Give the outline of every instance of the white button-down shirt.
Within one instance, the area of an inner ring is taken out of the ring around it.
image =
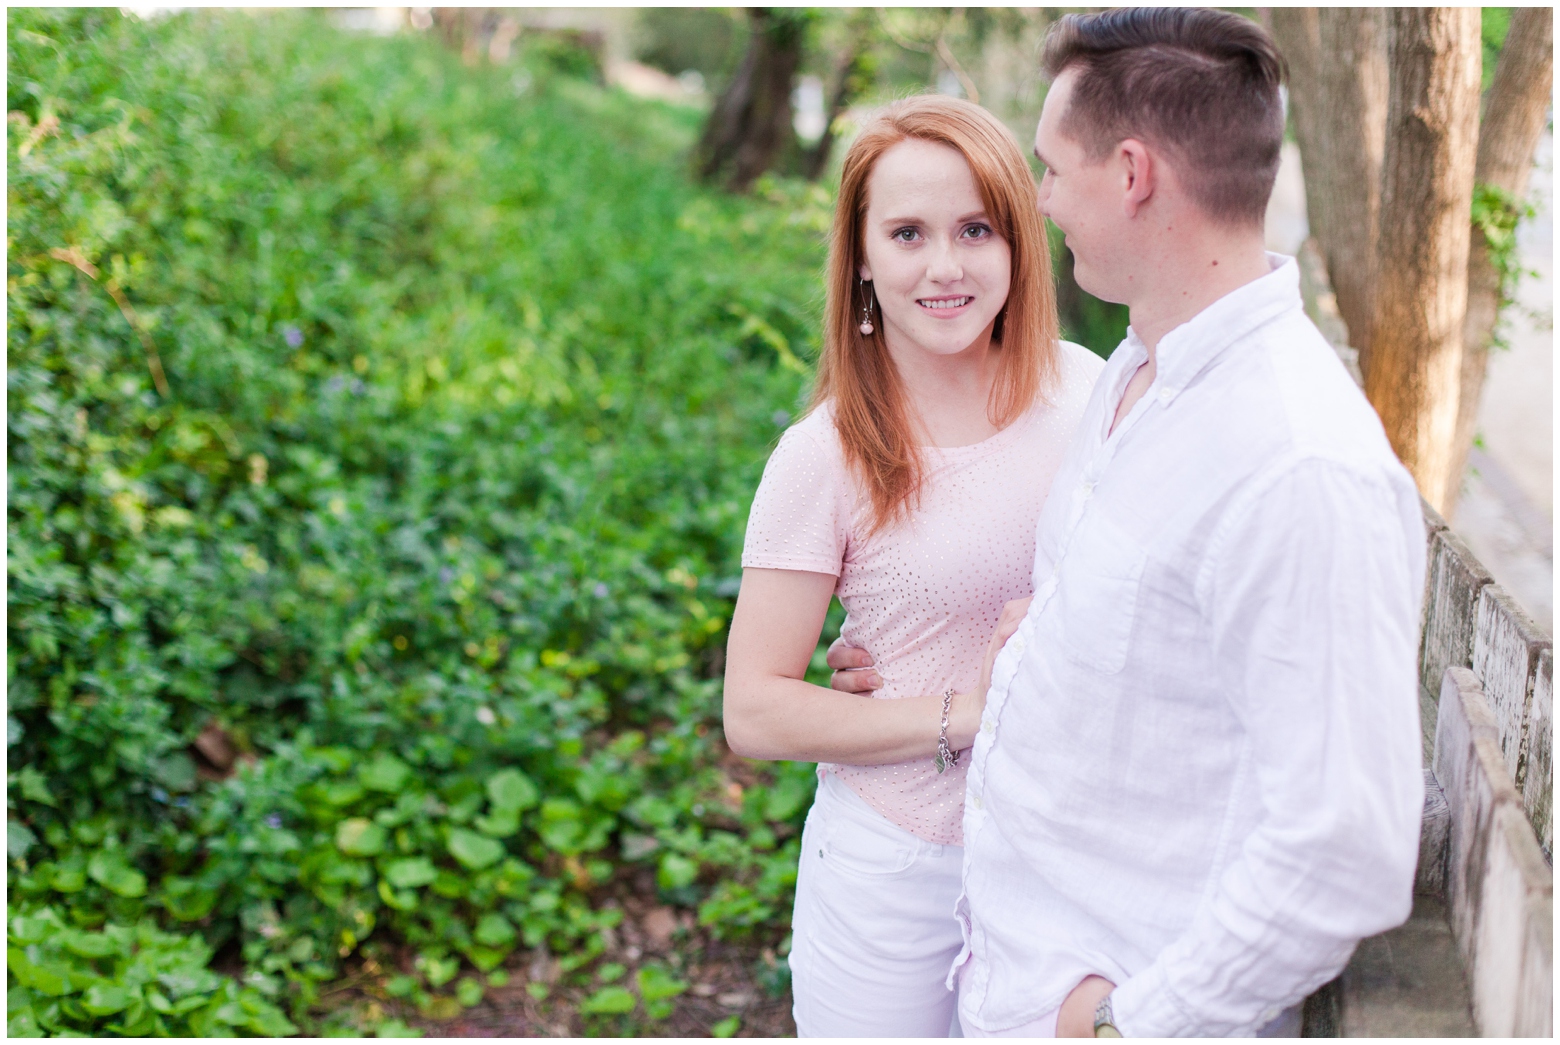
[[[1409,914],[1423,792],[1415,663],[1424,566],[1421,505],[1376,416],[1301,306],[1295,262],[1272,255],[1273,271],[1221,299],[1160,341],[1155,382],[1112,434],[1109,427],[1127,384],[1148,354],[1132,332],[1106,367],[1039,521],[1034,603],[997,661],[968,780],[962,921],[966,929],[963,1016],[988,1033],[1018,1026],[1055,1008],[1087,973],[1113,980],[1116,1023],[1125,1036],[1246,1035],[1338,973],[1358,940],[1402,922]]]

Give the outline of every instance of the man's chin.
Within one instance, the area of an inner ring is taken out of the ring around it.
[[[1109,281],[1101,279],[1075,256],[1073,276],[1078,287],[1098,300],[1113,304],[1126,304],[1125,297],[1116,289],[1109,285]]]

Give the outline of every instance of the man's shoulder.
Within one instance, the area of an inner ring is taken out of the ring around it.
[[[1328,459],[1357,468],[1397,463],[1378,416],[1332,346],[1303,312],[1297,309],[1273,320],[1254,335],[1243,371],[1231,391],[1242,402],[1235,414],[1262,430],[1271,441],[1267,451],[1273,458]]]

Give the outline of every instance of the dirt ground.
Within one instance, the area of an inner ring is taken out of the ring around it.
[[[580,1014],[580,1004],[603,985],[593,975],[565,975],[554,957],[543,951],[515,951],[503,967],[510,980],[501,986],[487,986],[480,1004],[464,1009],[450,996],[455,984],[448,984],[434,1003],[420,1010],[407,999],[390,998],[385,988],[392,976],[412,972],[415,955],[411,950],[361,960],[325,1000],[325,1006],[364,1029],[395,1019],[429,1037],[564,1037],[597,1036],[706,1037],[794,1037],[788,971],[772,940],[720,941],[696,924],[692,912],[661,905],[655,898],[654,880],[647,875],[621,885],[618,901],[625,913],[624,921],[609,935],[609,947],[597,964],[613,963],[626,969],[614,982],[632,989],[638,967],[655,962],[688,986],[686,991],[672,1000],[673,1012],[664,1018],[651,1021],[641,1007],[626,1015],[594,1016]]]

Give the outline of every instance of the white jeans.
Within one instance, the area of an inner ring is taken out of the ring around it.
[[[823,778],[803,832],[795,902],[790,967],[798,1037],[947,1037],[956,1030],[957,995],[944,985],[948,972],[963,943],[953,909],[961,888],[962,847],[934,845],[889,822],[830,773]]]

